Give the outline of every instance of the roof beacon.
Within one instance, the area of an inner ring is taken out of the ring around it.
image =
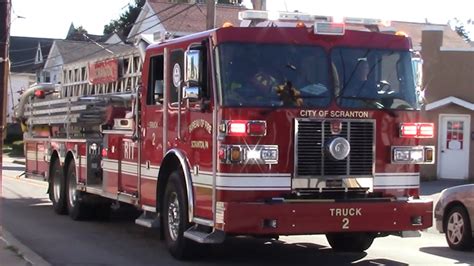
[[[314,34],[335,35],[344,35],[346,25],[359,25],[368,27],[371,26],[386,26],[391,25],[389,21],[378,19],[365,18],[347,17],[342,18],[329,16],[314,15],[298,12],[281,12],[254,10],[239,11],[239,19],[242,20],[241,26],[289,26],[301,25],[303,23],[314,24]]]

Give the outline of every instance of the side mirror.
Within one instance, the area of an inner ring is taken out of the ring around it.
[[[185,86],[183,89],[183,99],[187,99],[194,100],[199,99],[201,96],[201,88],[196,86],[191,87],[189,86]]]
[[[417,56],[412,58],[412,64],[414,77],[416,92],[417,90],[417,100],[419,105],[422,106],[424,105],[425,101],[424,95],[424,91],[422,87],[423,85],[423,79],[422,70],[423,60],[417,55],[415,55]]]
[[[420,58],[413,58],[412,61],[413,71],[414,73],[415,85],[417,88],[421,88],[422,86],[423,77],[422,74],[422,68],[423,60]]]
[[[189,50],[185,52],[185,80],[184,80],[186,84],[200,84],[201,79],[200,81],[201,52],[200,50]]]

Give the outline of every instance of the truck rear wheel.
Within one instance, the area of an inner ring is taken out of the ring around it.
[[[184,232],[191,226],[188,220],[188,208],[184,189],[183,178],[179,171],[175,171],[171,173],[168,181],[164,195],[162,212],[164,225],[164,234],[166,243],[172,256],[178,259],[185,259],[192,256],[192,245],[195,244],[191,240],[184,237]]]
[[[352,252],[362,252],[368,249],[372,244],[375,237],[372,233],[356,232],[352,232],[350,233],[332,233],[326,234],[327,240],[331,246],[335,251]]]
[[[82,192],[77,190],[76,174],[74,161],[73,160],[68,164],[67,173],[67,207],[69,215],[73,220],[82,220],[89,217],[90,213],[85,204],[82,200]]]
[[[53,159],[49,180],[50,184],[49,185],[49,197],[52,202],[53,207],[54,211],[58,214],[66,214],[67,210],[66,203],[66,190],[64,173],[59,161],[59,159]]]

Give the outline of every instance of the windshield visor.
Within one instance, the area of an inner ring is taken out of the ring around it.
[[[274,44],[224,43],[219,46],[220,76],[220,84],[223,106],[273,107],[319,107],[329,105],[331,99],[328,80],[328,58],[322,47]]]
[[[372,109],[385,109],[408,110],[418,109],[418,105],[412,67],[410,51],[395,51],[375,49],[339,48],[334,48],[331,53],[331,57],[333,69],[335,92],[337,103],[342,107]]]

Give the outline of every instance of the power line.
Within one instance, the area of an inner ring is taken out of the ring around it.
[[[11,48],[9,51],[10,53],[15,52],[19,52],[31,50],[36,50],[38,49],[37,45],[36,47],[27,48],[17,49],[12,50]],[[43,48],[46,48],[52,46],[52,44],[49,45],[41,46],[41,50]]]
[[[135,25],[140,23],[150,18],[158,15],[179,5],[182,5],[179,3],[175,3],[157,12],[154,12],[150,15],[141,20],[135,22],[131,25]],[[122,43],[120,40],[119,42],[111,44],[107,46],[104,47],[106,48],[110,48],[110,47],[118,45]],[[102,50],[98,50],[90,54],[85,55],[84,57],[90,56],[100,52]],[[57,58],[62,56],[60,53],[59,55],[53,56],[48,58],[48,60],[51,59]],[[132,38],[142,33],[143,31],[138,33],[131,36],[130,38]],[[76,50],[76,52],[85,49],[85,47],[80,47],[80,48]],[[49,67],[47,68],[51,68],[63,65],[64,64],[60,64]],[[161,24],[159,23],[158,23],[149,28],[148,27],[145,31],[155,26]],[[172,17],[181,13],[181,11],[174,14],[170,17]],[[192,7],[192,6],[196,5],[195,3],[194,5],[190,5],[188,8]],[[165,20],[164,21],[168,20],[168,18]]]
[[[25,66],[33,64],[36,60],[36,58],[32,58],[32,59],[23,60],[23,61],[14,62],[12,61],[11,67],[14,68],[18,67]],[[44,60],[48,58],[49,57],[46,55],[41,58]]]
[[[166,18],[139,32],[129,37],[131,38],[135,37],[148,30],[169,20],[175,16],[180,14],[193,7],[197,5],[196,3],[195,3],[173,14]],[[83,58],[91,56],[100,52],[107,48],[109,48],[118,45],[122,43],[121,41],[108,45],[103,48],[89,54],[83,56]],[[57,64],[43,69],[49,69],[60,66],[65,65],[63,64]],[[56,57],[60,57],[62,55],[58,55],[47,59],[51,59]],[[157,14],[160,12],[156,13]]]

